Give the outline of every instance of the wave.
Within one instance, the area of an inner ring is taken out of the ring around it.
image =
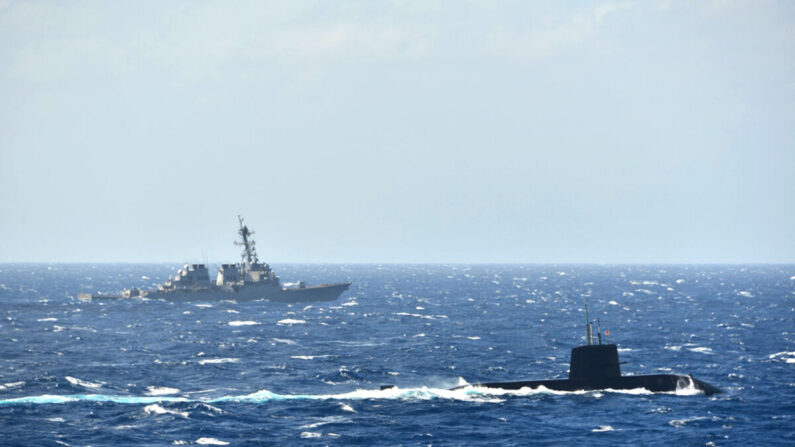
[[[76,394],[72,395],[49,395],[29,396],[0,400],[0,405],[29,404],[60,404],[76,402],[108,402],[124,404],[148,404],[166,402],[188,402],[188,399],[178,397],[156,396],[129,396],[94,394]]]
[[[224,441],[213,438],[203,437],[196,440],[195,443],[201,445],[229,445],[229,442]]]
[[[164,408],[157,404],[149,404],[144,409],[145,414],[154,415],[170,414],[180,416],[188,419],[189,413],[187,412],[182,412],[175,410],[171,410]]]
[[[287,318],[289,319],[283,319],[277,322],[277,324],[282,325],[290,325],[301,324],[305,324],[306,322],[305,320],[295,319],[291,319]]]
[[[795,363],[795,351],[783,351],[781,352],[775,353],[768,356],[770,360],[778,361],[782,361],[786,363],[791,363],[789,364]]]
[[[125,396],[96,394],[52,395],[31,396],[0,400],[0,405],[33,404],[59,404],[77,402],[109,402],[127,404],[154,404],[166,402],[183,402],[208,404],[229,402],[254,404],[281,401],[322,400],[356,401],[361,400],[388,400],[421,401],[437,399],[489,403],[502,403],[505,398],[549,395],[568,396],[586,396],[599,399],[606,393],[635,395],[670,394],[684,396],[701,393],[691,383],[685,383],[674,392],[655,393],[643,388],[624,390],[609,389],[599,390],[557,391],[542,386],[535,388],[528,387],[515,390],[508,390],[470,386],[452,390],[441,388],[400,388],[396,387],[380,390],[359,389],[349,392],[333,394],[278,394],[265,389],[243,395],[233,395],[210,398],[191,399],[183,397],[155,396]],[[344,409],[350,408],[350,404],[342,403]]]
[[[99,388],[103,385],[100,383],[95,383],[86,381],[76,378],[69,376],[65,376],[66,380],[73,385],[93,389]]]
[[[235,363],[239,362],[240,359],[236,358],[214,358],[212,359],[208,359],[200,360],[198,363],[201,365],[212,364],[231,363]]]
[[[228,322],[229,327],[230,326],[241,326],[258,325],[259,323],[255,321],[232,321]]]
[[[173,394],[180,392],[180,390],[176,388],[166,387],[148,386],[146,394],[150,396],[157,396]]]
[[[21,381],[17,382],[11,382],[0,385],[0,390],[5,390],[7,389],[19,387],[25,384],[25,382],[24,381]]]
[[[713,352],[711,348],[707,347],[695,347],[687,349],[691,351],[704,354],[713,354]]]

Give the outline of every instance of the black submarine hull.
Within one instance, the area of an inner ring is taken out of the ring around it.
[[[502,382],[490,382],[459,386],[450,390],[457,390],[469,387],[477,387],[506,390],[518,390],[524,388],[536,389],[542,387],[554,391],[624,390],[643,389],[655,393],[694,389],[707,396],[723,392],[720,389],[689,375],[665,374],[643,375],[622,375],[618,353],[617,344],[601,344],[601,334],[599,334],[599,344],[592,344],[592,324],[590,321],[587,325],[587,334],[588,344],[573,348],[571,352],[569,379]],[[383,390],[392,386],[382,386]]]
[[[517,390],[523,388],[538,388],[542,386],[548,389],[558,391],[603,390],[609,389],[618,390],[645,389],[651,392],[674,392],[678,389],[684,389],[690,386],[709,396],[723,391],[707,383],[689,376],[668,374],[627,376],[593,379],[568,379],[481,383],[456,387],[451,390],[461,389],[467,386],[490,388],[508,390]]]

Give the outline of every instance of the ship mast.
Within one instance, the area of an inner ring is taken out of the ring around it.
[[[235,242],[235,245],[242,246],[243,250],[241,257],[242,262],[247,271],[252,264],[258,263],[258,260],[255,248],[255,242],[253,239],[249,239],[255,232],[250,231],[246,225],[244,225],[242,216],[238,215],[239,223],[240,229],[239,227],[238,234],[240,235],[242,242]]]

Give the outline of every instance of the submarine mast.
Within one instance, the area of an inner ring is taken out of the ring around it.
[[[588,306],[586,302],[585,304],[586,324],[586,337],[587,345],[593,345],[593,330],[592,323],[589,318],[588,310]]]

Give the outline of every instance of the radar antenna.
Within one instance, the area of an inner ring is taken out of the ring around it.
[[[247,226],[244,224],[242,216],[238,215],[239,223],[240,229],[239,227],[238,233],[241,238],[241,242],[235,242],[235,245],[241,246],[243,247],[243,251],[241,255],[242,264],[248,269],[252,265],[258,263],[258,259],[255,247],[255,241],[249,238],[255,233],[249,230]]]

